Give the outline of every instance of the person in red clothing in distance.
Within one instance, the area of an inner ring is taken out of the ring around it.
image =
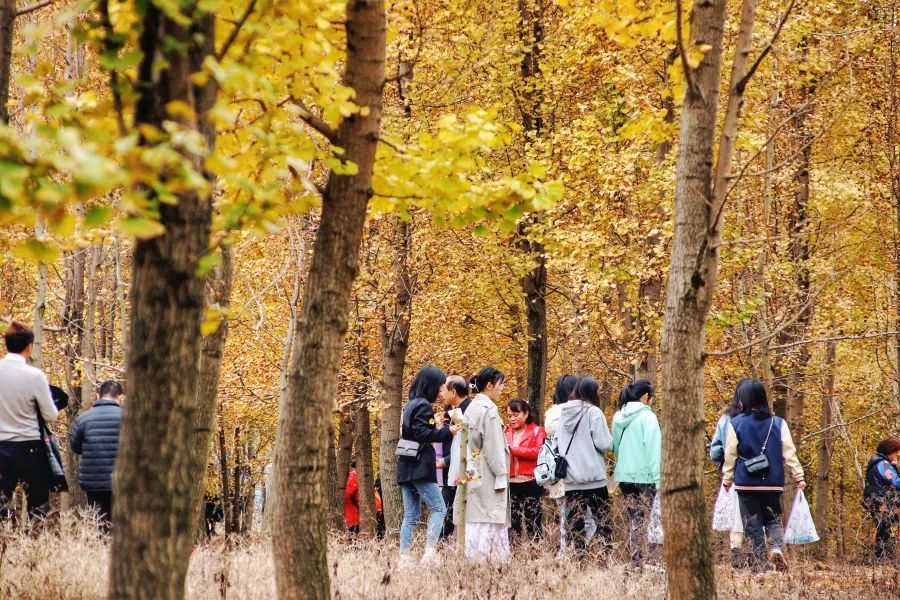
[[[509,488],[510,492],[511,528],[514,540],[530,539],[535,540],[543,537],[542,514],[542,498],[545,492],[544,488],[536,483],[534,473],[538,455],[546,437],[544,429],[534,423],[530,413],[529,404],[524,400],[513,400],[507,404],[508,425],[505,430],[505,438],[510,450]]]
[[[352,461],[351,466],[346,485],[344,494],[345,522],[349,534],[354,535],[359,533],[359,528],[360,518],[359,514],[358,477],[356,470],[356,462]]]

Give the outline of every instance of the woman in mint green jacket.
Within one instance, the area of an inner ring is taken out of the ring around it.
[[[628,545],[632,562],[638,565],[643,562],[643,547],[646,536],[646,522],[656,491],[660,476],[661,434],[658,420],[651,407],[654,394],[653,385],[648,380],[638,380],[625,387],[620,394],[619,409],[613,417],[612,426],[613,450],[617,458],[614,476],[625,501],[629,525]]]

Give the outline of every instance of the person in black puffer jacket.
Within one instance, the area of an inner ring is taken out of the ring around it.
[[[70,440],[72,452],[82,455],[79,473],[79,483],[86,493],[89,505],[98,511],[102,526],[108,532],[111,517],[112,499],[112,476],[118,451],[122,410],[120,403],[123,392],[123,386],[117,381],[105,381],[100,386],[98,396],[91,409],[77,418]]]

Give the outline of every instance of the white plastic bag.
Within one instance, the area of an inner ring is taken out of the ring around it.
[[[820,539],[817,533],[816,529],[807,500],[803,491],[799,490],[796,495],[784,534],[784,542],[788,544],[807,544],[816,542]]]
[[[654,497],[647,528],[647,540],[649,544],[662,544],[664,535],[661,520],[661,513],[660,494],[657,492]]]
[[[714,531],[742,531],[740,516],[739,504],[737,491],[733,485],[728,491],[722,484],[716,500],[713,516],[712,527]]]

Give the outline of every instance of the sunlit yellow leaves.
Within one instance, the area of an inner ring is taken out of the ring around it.
[[[55,247],[45,242],[36,239],[32,239],[24,242],[13,248],[13,253],[17,256],[24,259],[40,263],[50,263],[58,257],[59,253]]]
[[[119,230],[138,239],[150,239],[162,235],[165,231],[164,227],[157,221],[144,217],[132,216],[121,219],[117,224]]]

